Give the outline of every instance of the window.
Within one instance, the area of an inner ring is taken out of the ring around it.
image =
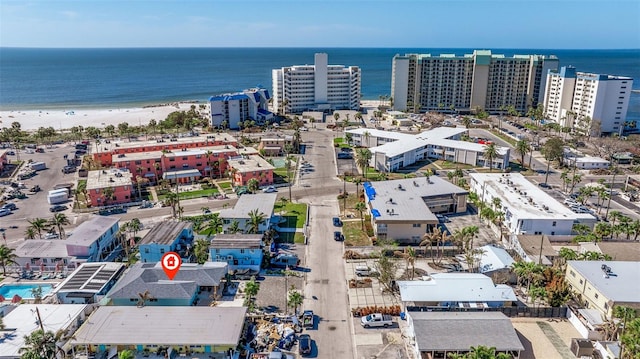
[[[572,269],[570,272],[570,275],[573,277],[575,277],[575,273]]]
[[[596,293],[595,295],[594,293],[594,298],[597,299],[598,299],[599,295]]]
[[[583,284],[583,279],[580,279],[579,282],[581,284]]]
[[[161,254],[164,254],[165,252],[164,248],[161,248],[160,251]]]
[[[413,228],[420,228],[421,226],[421,224],[419,223],[414,223],[413,226]]]
[[[552,227],[553,225],[555,227],[557,224],[556,220],[555,222],[554,220],[552,223]]]

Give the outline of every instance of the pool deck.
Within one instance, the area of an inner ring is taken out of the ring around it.
[[[28,279],[24,279],[20,278],[18,274],[14,273],[9,274],[0,282],[0,286],[9,285],[17,285],[15,284],[24,285],[50,285],[54,288],[64,280],[58,278],[44,279],[40,278]],[[43,296],[43,302],[47,303],[49,299],[53,299],[51,293],[53,290],[51,292],[47,293]],[[0,302],[1,303],[11,303],[12,298],[6,297],[4,302]],[[26,302],[33,302],[33,298],[22,298]]]

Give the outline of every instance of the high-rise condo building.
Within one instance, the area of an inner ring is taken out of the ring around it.
[[[572,67],[563,67],[558,71],[549,71],[547,75],[545,97],[544,104],[547,118],[558,123],[563,127],[571,128],[585,134],[621,134],[624,129],[633,81],[630,77],[616,76],[578,72]]]
[[[441,111],[453,109],[457,111],[466,112],[480,108],[490,112],[500,111],[501,107],[512,106],[517,110],[524,113],[530,107],[534,107],[543,102],[547,70],[558,68],[558,59],[554,56],[528,55],[515,55],[511,57],[496,54],[492,54],[490,50],[476,50],[472,53],[460,56],[453,54],[442,54],[435,56],[428,54],[417,54],[395,55],[393,60],[391,92],[394,110],[405,111]]]
[[[278,113],[299,113],[309,110],[315,110],[324,111],[344,109],[358,110],[360,104],[361,90],[361,73],[360,68],[356,66],[328,65],[328,55],[324,53],[315,53],[315,65],[303,65],[287,67],[272,70],[273,84],[273,110]]]

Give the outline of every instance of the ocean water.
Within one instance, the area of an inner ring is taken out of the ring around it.
[[[176,101],[192,100],[205,101],[212,95],[237,91],[258,85],[271,89],[271,70],[283,66],[313,64],[315,52],[328,52],[330,64],[355,65],[362,69],[362,92],[364,100],[373,100],[390,93],[392,59],[395,54],[416,53],[453,53],[457,54],[470,53],[474,49],[380,48],[210,48],[64,49],[0,48],[0,110],[53,109],[115,107],[130,107]],[[630,50],[556,50],[534,49],[491,49],[495,53],[508,55],[519,54],[557,55],[561,66],[571,65],[582,71],[634,77],[634,90],[640,90],[640,49]],[[628,114],[628,120],[640,120],[640,93],[633,93]]]

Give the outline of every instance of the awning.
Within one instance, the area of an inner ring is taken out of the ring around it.
[[[371,215],[372,214],[374,218],[380,217],[381,215],[379,211],[380,210],[375,209],[372,209],[371,211]]]
[[[196,169],[188,169],[186,170],[175,171],[165,172],[163,175],[163,179],[177,179],[195,177],[200,177],[201,175],[200,171]]]
[[[147,173],[143,176],[146,177],[155,177],[155,174],[151,172]]]

